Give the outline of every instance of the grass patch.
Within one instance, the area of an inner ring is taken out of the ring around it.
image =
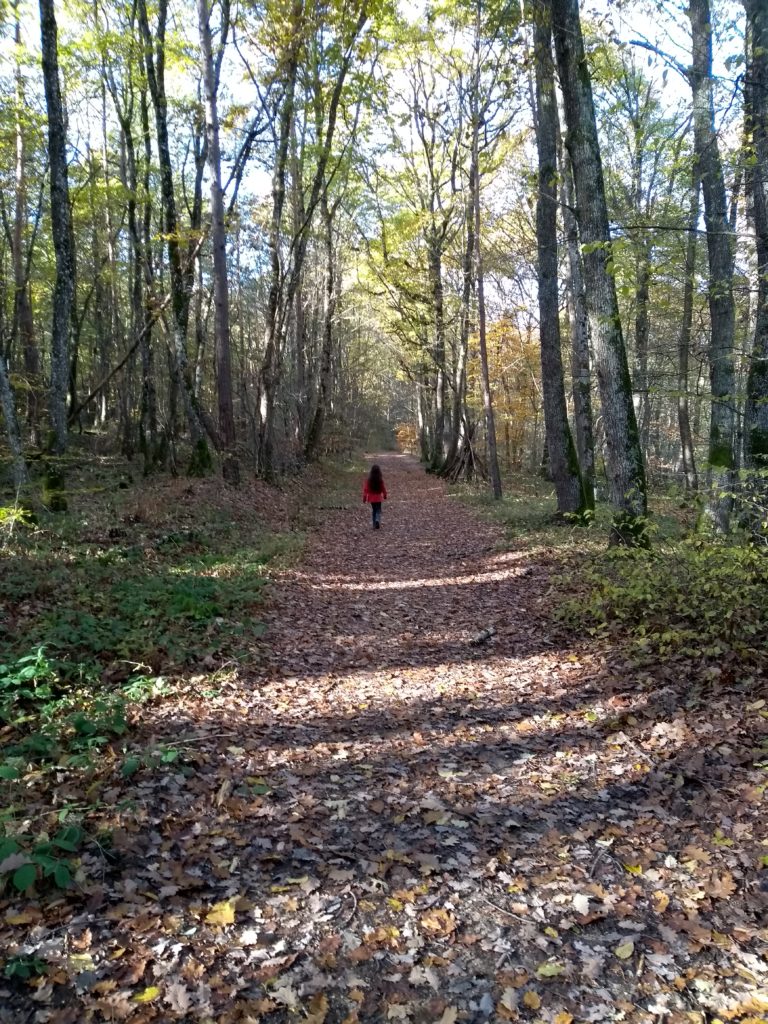
[[[450,492],[456,499],[467,503],[504,528],[506,543],[515,547],[542,546],[567,549],[588,547],[596,549],[606,544],[613,516],[612,508],[606,501],[598,501],[593,514],[585,526],[557,516],[554,488],[549,482],[533,475],[519,475],[504,481],[504,495],[500,501],[494,500],[487,487],[463,484],[456,485]],[[652,541],[682,539],[693,526],[696,512],[684,506],[681,493],[666,492],[652,494],[649,499],[649,528]]]

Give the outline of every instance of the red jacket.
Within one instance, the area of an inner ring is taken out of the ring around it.
[[[387,498],[387,492],[382,478],[381,492],[372,491],[369,486],[368,478],[366,478],[363,485],[363,502],[380,502]]]

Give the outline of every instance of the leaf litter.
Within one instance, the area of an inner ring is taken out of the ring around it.
[[[37,958],[46,971],[25,981],[0,980],[0,1020],[64,1024],[93,1021],[340,1022],[573,1021],[763,1022],[768,1014],[766,770],[768,755],[765,703],[735,682],[692,700],[683,663],[641,667],[603,639],[575,636],[550,615],[562,568],[556,551],[519,544],[506,551],[497,526],[479,519],[405,456],[386,456],[383,461],[390,498],[378,533],[354,503],[324,511],[299,562],[279,572],[267,594],[266,632],[239,666],[219,673],[213,690],[203,675],[156,704],[136,725],[135,743],[150,748],[173,742],[184,752],[180,764],[125,776],[108,765],[94,784],[88,828],[110,830],[110,856],[83,855],[75,886],[63,894],[0,893],[0,944],[9,957]],[[81,798],[62,776],[55,800]],[[491,628],[486,643],[473,647],[472,638]]]

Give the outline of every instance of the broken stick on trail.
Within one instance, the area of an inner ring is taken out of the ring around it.
[[[87,885],[80,906],[65,902],[27,918],[26,950],[59,966],[34,989],[8,989],[0,1020],[83,1021],[347,1022],[543,1020],[547,1022],[685,1020],[730,1008],[754,1016],[766,1010],[766,936],[754,863],[761,850],[759,774],[733,734],[726,754],[718,727],[687,708],[671,677],[649,692],[610,651],[567,633],[548,613],[558,565],[551,550],[505,549],[499,527],[481,519],[407,456],[379,455],[389,493],[381,531],[372,531],[353,479],[348,504],[325,508],[300,560],[279,573],[266,595],[266,633],[238,672],[158,704],[140,729],[156,748],[172,742],[182,751],[182,768],[116,780],[110,798],[121,809],[100,883]],[[9,904],[5,919],[24,925],[24,905]],[[480,630],[488,633],[482,646],[470,646]]]

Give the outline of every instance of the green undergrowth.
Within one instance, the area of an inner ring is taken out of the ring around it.
[[[639,662],[675,657],[695,660],[704,665],[747,673],[752,668],[765,668],[765,638],[768,634],[768,557],[752,545],[691,539],[673,543],[659,544],[647,551],[632,549],[610,549],[581,564],[567,579],[569,594],[564,596],[557,610],[560,616],[578,630],[611,639],[615,643],[629,649]]]
[[[456,495],[505,527],[505,546],[531,551],[531,557],[547,561],[554,583],[546,602],[551,613],[577,637],[595,638],[628,655],[636,664],[653,665],[677,658],[711,675],[758,675],[766,670],[765,638],[768,634],[768,553],[737,532],[728,542],[695,534],[697,510],[673,489],[651,495],[649,503],[649,549],[607,547],[611,513],[606,503],[598,503],[593,521],[584,527],[556,518],[553,488],[540,479],[528,477],[506,481],[505,497],[497,503],[484,492],[459,489]]]
[[[518,548],[552,548],[556,549],[597,550],[605,546],[611,528],[612,511],[607,502],[598,501],[593,512],[577,521],[573,518],[557,516],[554,490],[551,484],[539,477],[528,475],[519,475],[504,480],[503,496],[500,501],[494,500],[487,486],[459,485],[451,489],[451,496],[479,510],[483,515],[500,524],[504,530],[506,544]],[[649,532],[652,539],[676,540],[682,538],[692,526],[695,514],[675,492],[651,496],[649,517]]]
[[[126,476],[98,463],[71,482],[67,514],[29,519],[14,512],[10,500],[0,516],[0,893],[77,888],[81,864],[90,857],[102,863],[110,840],[87,824],[104,816],[95,804],[104,778],[167,770],[184,771],[184,750],[151,743],[146,750],[132,733],[139,722],[151,720],[158,702],[192,690],[205,696],[222,672],[259,657],[253,646],[264,630],[260,620],[265,584],[274,568],[296,557],[304,542],[303,532],[268,524],[291,522],[292,496],[251,482],[232,492],[213,480],[193,482],[158,478],[139,487],[119,486]]]

